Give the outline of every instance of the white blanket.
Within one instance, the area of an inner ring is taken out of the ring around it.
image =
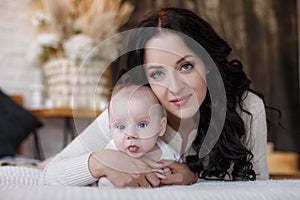
[[[300,199],[300,180],[277,180],[246,182],[217,182],[207,181],[199,182],[193,185],[187,186],[169,186],[158,188],[149,188],[104,189],[100,189],[96,187],[52,186],[41,186],[37,185],[37,182],[40,171],[34,168],[18,167],[0,167],[0,199],[7,200],[65,200],[76,200],[93,199],[102,200],[106,199],[113,200],[131,199],[144,200],[162,200],[166,199],[171,200],[185,199],[190,200],[196,199],[211,200],[226,200],[239,199],[248,200],[263,199],[267,200],[272,199],[285,200],[296,199]]]

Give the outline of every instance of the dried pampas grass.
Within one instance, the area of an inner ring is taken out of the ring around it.
[[[73,24],[74,20],[73,17],[75,14],[76,10],[74,6],[70,0],[43,0],[45,7],[46,10],[50,13],[51,17],[51,21],[50,28],[51,30],[56,32],[64,39],[69,37],[74,34],[73,29]]]
[[[84,34],[91,36],[97,42],[102,40],[115,33],[119,27],[127,22],[130,16],[134,9],[132,5],[127,2],[121,3],[121,0],[94,0],[85,13],[82,13],[83,26],[82,30]]]
[[[96,43],[100,42],[104,40],[117,32],[117,27],[112,23],[110,22],[114,20],[116,14],[112,12],[108,12],[97,16],[95,16],[93,20],[89,22],[89,26],[86,27],[88,28],[84,31],[86,35],[90,36]]]
[[[69,38],[72,34],[80,33],[85,34],[91,37],[95,42],[99,42],[111,35],[116,33],[119,28],[128,21],[129,18],[134,9],[134,6],[128,2],[125,2],[121,0],[80,0],[82,1],[74,0],[39,0],[41,1],[35,0],[33,1],[37,3],[42,1],[43,9],[51,15],[51,23],[50,27],[51,31],[57,32],[61,37],[63,39]]]
[[[117,14],[115,21],[116,26],[120,27],[121,26],[123,25],[129,20],[130,16],[132,13],[134,9],[134,6],[131,4],[127,2],[125,2],[120,8],[118,12],[118,16]]]

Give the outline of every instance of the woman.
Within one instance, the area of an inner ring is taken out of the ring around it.
[[[109,140],[108,119],[106,111],[65,149],[45,168],[41,180],[42,184],[58,184],[86,185],[105,175],[112,183],[118,187],[130,186],[135,187],[155,187],[160,185],[181,184],[194,184],[198,179],[237,180],[261,180],[269,178],[266,161],[266,122],[263,101],[250,90],[250,82],[242,69],[242,65],[238,60],[228,61],[231,49],[225,41],[219,37],[207,22],[188,10],[175,8],[166,8],[151,12],[142,17],[130,42],[131,53],[129,59],[130,63],[126,70],[129,74],[136,66],[142,66],[143,75],[139,73],[139,77],[145,77],[153,91],[168,113],[168,127],[163,139],[182,154],[183,163],[166,161],[156,163],[147,159],[133,159],[112,150],[102,150]],[[173,173],[161,180],[150,170],[167,167],[167,165]]]

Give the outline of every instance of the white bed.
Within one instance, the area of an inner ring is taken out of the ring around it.
[[[212,200],[241,199],[245,200],[249,199],[253,200],[258,199],[263,199],[267,200],[272,199],[282,199],[286,200],[293,199],[300,199],[300,180],[273,180],[265,181],[243,182],[210,182],[212,181],[199,182],[190,186],[171,186],[152,189],[153,188],[135,189],[103,189],[101,190],[96,187],[82,187],[60,186],[40,186],[36,184],[40,173],[39,169],[24,167],[17,167],[8,166],[4,167],[0,167],[0,199],[7,200],[21,199],[22,200],[42,200],[59,200],[94,199],[101,200],[105,199],[114,200],[131,199],[156,200],[161,200],[166,199],[171,200],[184,199],[191,200],[195,199]]]

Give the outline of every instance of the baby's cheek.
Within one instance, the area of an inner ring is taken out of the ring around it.
[[[114,142],[117,148],[120,150],[124,149],[125,144],[124,143],[124,137],[120,136],[116,136],[118,137],[113,137]]]
[[[142,147],[144,152],[148,152],[152,150],[154,147],[157,141],[158,137],[154,137],[150,138],[142,140],[141,145],[142,143]]]

